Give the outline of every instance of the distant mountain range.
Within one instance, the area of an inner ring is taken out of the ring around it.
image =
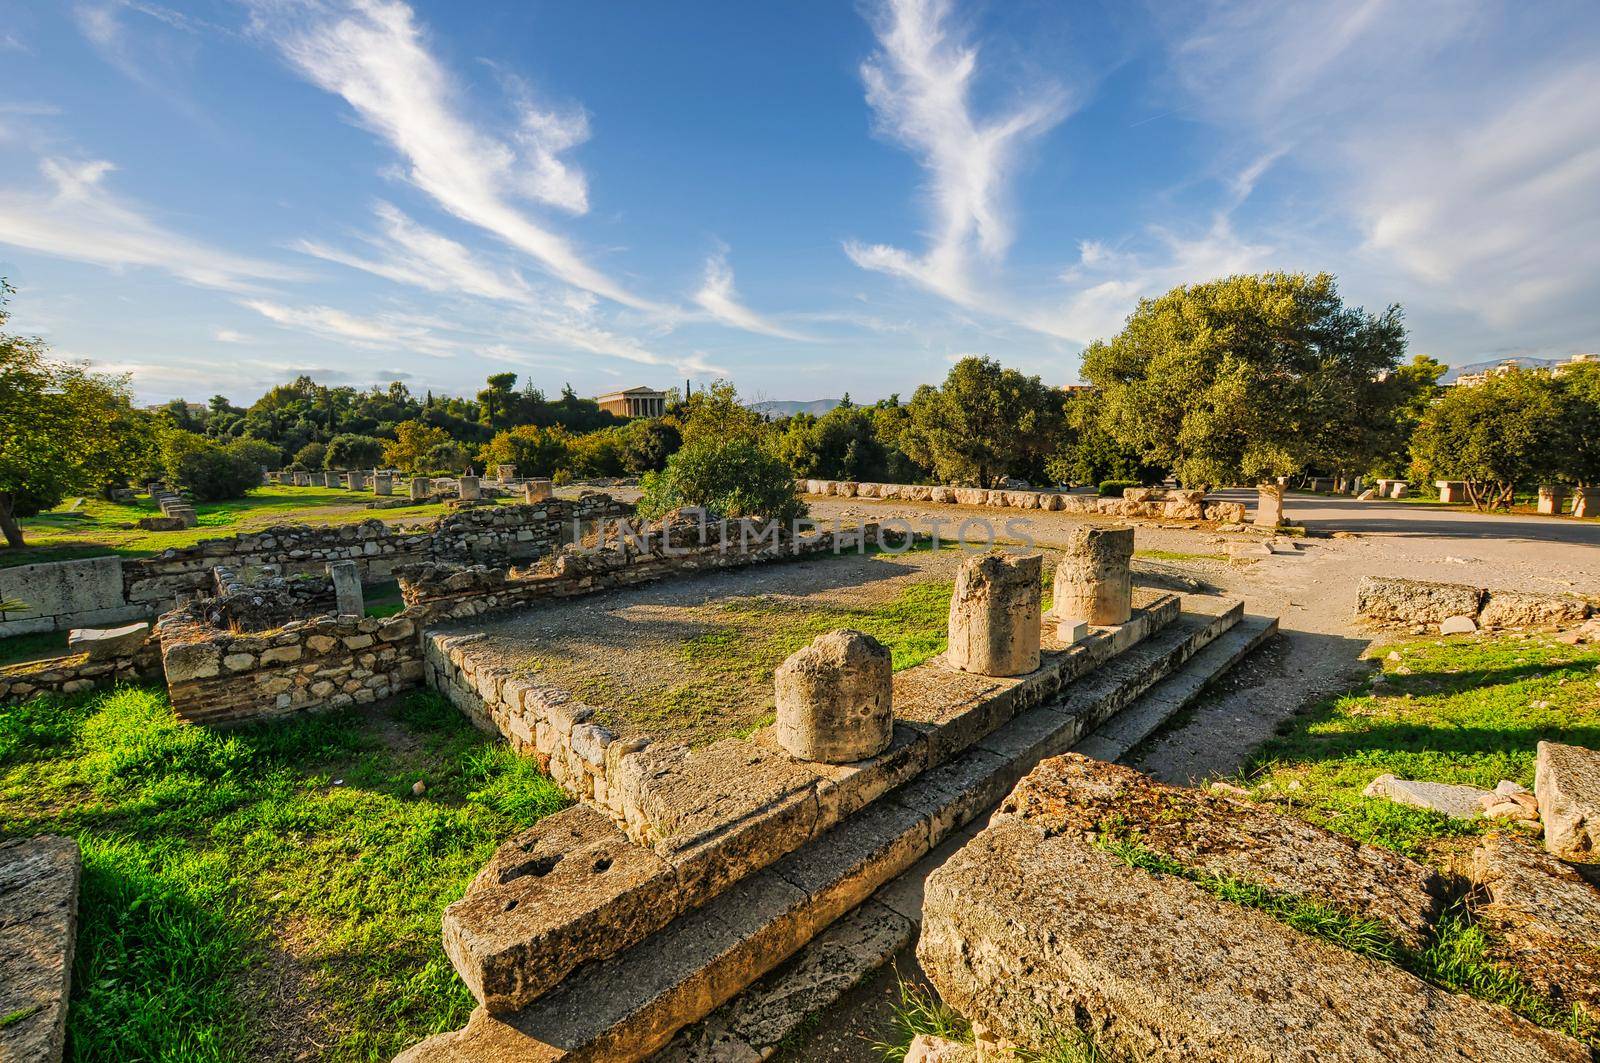
[[[1462,375],[1482,372],[1493,368],[1509,360],[1514,360],[1526,368],[1549,368],[1564,362],[1566,358],[1544,358],[1524,356],[1509,356],[1460,366],[1451,367],[1440,381],[1446,384],[1452,383]]]
[[[820,399],[809,401],[783,400],[763,401],[750,404],[750,408],[760,413],[774,417],[784,417],[802,413],[807,413],[820,416],[832,410],[840,405],[841,399]]]

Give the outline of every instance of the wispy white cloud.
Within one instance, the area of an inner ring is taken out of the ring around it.
[[[246,334],[232,329],[223,328],[215,330],[213,337],[216,341],[231,344],[239,344],[252,342],[252,338]]]
[[[256,287],[259,281],[305,279],[304,273],[258,259],[231,254],[184,235],[153,220],[138,207],[119,198],[106,188],[106,177],[115,167],[108,161],[75,162],[47,158],[40,167],[49,189],[8,189],[0,193],[0,242],[58,257],[109,267],[148,267],[163,270],[192,284],[242,292]]]
[[[286,4],[263,1],[256,6],[257,27],[309,81],[347,101],[366,126],[381,136],[408,161],[410,180],[448,212],[489,232],[539,261],[556,279],[636,309],[656,309],[652,301],[636,295],[588,263],[571,242],[534,219],[515,201],[532,198],[575,212],[586,208],[587,198],[581,174],[557,157],[580,140],[588,125],[526,107],[513,139],[522,150],[476,125],[465,113],[452,79],[428,49],[410,7],[395,0],[356,0]]]
[[[742,304],[735,288],[733,271],[727,260],[727,248],[721,247],[708,258],[703,285],[694,296],[694,301],[717,320],[749,332],[781,339],[806,340],[810,338],[801,333],[785,328]]]
[[[291,306],[267,299],[249,299],[240,303],[279,326],[367,349],[414,351],[436,357],[451,357],[464,349],[460,340],[440,335],[438,323],[406,315],[391,314],[368,316],[358,315],[325,305]]]
[[[1342,262],[1347,277],[1407,304],[1429,343],[1450,343],[1465,361],[1481,356],[1487,346],[1569,349],[1594,343],[1593,278],[1600,269],[1600,115],[1591,102],[1600,92],[1600,61],[1593,58],[1600,14],[1593,6],[1521,8],[1503,4],[1463,4],[1442,0],[1366,0],[1358,5],[1291,2],[1267,5],[1222,2],[1185,9],[1167,25],[1172,70],[1191,107],[1242,150],[1264,150],[1320,184],[1322,200],[1352,231],[1349,235],[1302,231],[1311,269]]]
[[[998,263],[1011,243],[1012,230],[1005,203],[1008,180],[1023,145],[1056,125],[1068,111],[1063,90],[1047,84],[1029,86],[1017,106],[991,117],[975,115],[972,94],[978,71],[978,51],[952,23],[949,0],[885,0],[873,19],[880,49],[860,69],[878,131],[917,155],[927,173],[931,228],[928,247],[920,254],[885,244],[846,243],[846,252],[858,266],[903,277],[955,302],[971,306],[984,303],[971,274],[975,262]]]

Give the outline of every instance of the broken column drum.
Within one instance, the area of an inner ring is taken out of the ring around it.
[[[785,751],[800,760],[839,764],[867,759],[886,750],[892,738],[892,663],[890,651],[870,635],[845,628],[825,633],[784,661],[775,672],[776,738]]]
[[[1134,529],[1130,527],[1079,527],[1071,535],[1054,577],[1052,615],[1060,623],[1084,622],[1092,626],[1111,626],[1127,623],[1131,615],[1132,590],[1130,566],[1134,547]]]
[[[432,494],[431,478],[424,476],[415,476],[410,480],[409,487],[410,498],[414,500],[428,499]]]
[[[993,553],[966,559],[958,573],[950,609],[947,663],[955,669],[988,676],[1016,676],[1037,670],[1040,660],[1042,555],[1017,556]]]

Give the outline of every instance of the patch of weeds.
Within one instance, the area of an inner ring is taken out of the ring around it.
[[[1208,562],[1220,562],[1229,560],[1226,555],[1213,553],[1193,553],[1153,549],[1135,551],[1133,556],[1138,559],[1179,563]]]
[[[1015,1053],[1015,1058],[1021,1063],[1135,1063],[1131,1058],[1101,1043],[1095,1034],[1077,1027],[1060,1028],[1046,1025],[1039,1035],[1039,1042],[1043,1047],[1038,1050],[1022,1050]]]
[[[1096,838],[1096,846],[1135,868],[1183,879],[1219,899],[1264,912],[1294,929],[1323,939],[1359,954],[1388,962],[1397,962],[1405,952],[1401,943],[1376,919],[1352,917],[1320,902],[1295,895],[1280,893],[1235,877],[1192,868],[1177,860],[1144,847],[1131,838],[1102,835]]]
[[[918,1035],[929,1035],[963,1043],[972,1043],[971,1026],[962,1015],[946,1004],[929,988],[906,979],[896,972],[899,1002],[892,1006],[893,1041],[874,1042],[872,1047],[887,1063],[899,1063],[904,1060],[912,1042]]]

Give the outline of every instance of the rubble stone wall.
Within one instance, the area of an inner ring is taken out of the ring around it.
[[[383,619],[325,614],[262,631],[241,631],[216,626],[204,601],[164,614],[158,626],[162,663],[175,715],[186,723],[231,724],[319,709],[369,703],[419,684],[423,673],[417,621],[405,612]]]
[[[86,653],[0,666],[0,705],[21,701],[41,694],[71,694],[126,682],[133,682],[158,678],[161,673],[160,651],[154,640],[149,640],[134,653],[92,661]]]
[[[1121,517],[1238,523],[1243,521],[1247,510],[1243,503],[1226,501],[1206,502],[1202,491],[1137,488],[1127,490],[1122,498],[1104,498],[1063,492],[857,482],[807,479],[796,481],[801,493],[819,496],[875,498],[979,506],[1008,509],[1053,511]]]

